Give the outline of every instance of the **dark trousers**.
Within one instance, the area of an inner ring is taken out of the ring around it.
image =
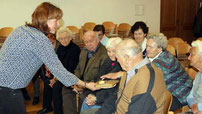
[[[77,103],[76,98],[76,94],[74,91],[73,92],[71,87],[66,87],[64,86],[62,90],[62,94],[64,106],[64,114],[80,114],[81,107],[84,100],[88,94],[92,93],[92,91],[91,91],[87,89],[86,89],[80,94],[79,95],[77,101],[78,99],[78,112],[77,109],[76,101]]]
[[[53,85],[53,88],[49,86],[50,82],[49,80],[51,79],[47,78],[45,79],[44,80],[44,86],[43,101],[43,108],[52,109],[52,102],[53,100],[54,114],[63,114],[63,110],[62,103],[63,105],[62,98],[62,89],[63,85],[58,81]]]
[[[27,113],[25,111],[25,106],[24,101],[21,90],[15,89],[17,90],[13,89],[12,89],[4,87],[0,87],[0,114],[23,114]]]
[[[183,106],[177,98],[178,97],[173,96],[173,100],[171,106],[170,111],[174,111],[181,108],[182,106],[183,108]]]
[[[73,92],[71,87],[67,87],[63,86],[62,93],[63,102],[64,106],[64,114],[75,114],[79,113],[77,111],[76,98],[76,94],[74,91]]]

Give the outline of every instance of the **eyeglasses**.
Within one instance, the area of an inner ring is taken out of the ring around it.
[[[70,38],[71,37],[67,37],[63,38],[59,38],[59,40],[69,40]]]

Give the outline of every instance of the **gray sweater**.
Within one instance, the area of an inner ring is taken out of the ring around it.
[[[34,75],[41,66],[43,63],[48,67],[52,74],[56,77],[66,86],[70,86],[75,84],[78,80],[78,78],[74,75],[66,70],[61,63],[58,58],[54,50],[50,41],[49,40],[43,33],[36,29],[31,27],[21,26],[16,29],[9,35],[4,43],[2,48],[0,51],[0,86],[6,87],[14,89],[23,88],[27,86]]]

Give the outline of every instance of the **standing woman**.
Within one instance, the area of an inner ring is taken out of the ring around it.
[[[139,21],[135,23],[131,28],[131,32],[134,36],[134,38],[137,44],[141,47],[143,55],[143,58],[147,57],[146,56],[146,45],[147,41],[146,37],[148,33],[149,29],[145,23],[141,21]]]
[[[35,10],[32,15],[32,22],[28,24],[27,22],[25,26],[21,26],[15,29],[7,38],[0,52],[0,112],[4,114],[14,114],[12,113],[21,114],[25,114],[25,107],[23,97],[21,92],[19,89],[27,86],[34,75],[43,63],[44,63],[55,77],[62,83],[66,86],[70,86],[76,84],[94,90],[96,89],[93,83],[86,83],[80,80],[74,75],[65,69],[55,53],[51,43],[46,35],[50,33],[55,33],[56,29],[59,25],[58,20],[62,18],[63,14],[61,9],[55,6],[48,2],[44,2],[38,6]]]

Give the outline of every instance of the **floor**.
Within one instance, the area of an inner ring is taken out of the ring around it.
[[[32,105],[33,97],[33,87],[32,82],[28,85],[27,90],[29,95],[31,99],[32,100],[26,101],[25,100],[26,110],[26,114],[37,114],[37,111],[41,110],[42,108],[43,96],[42,98],[43,94],[42,91],[43,93],[43,83],[41,79],[40,81],[40,93],[41,91],[40,96],[40,100],[39,104],[36,105]],[[53,112],[49,113],[47,114],[53,114]]]

